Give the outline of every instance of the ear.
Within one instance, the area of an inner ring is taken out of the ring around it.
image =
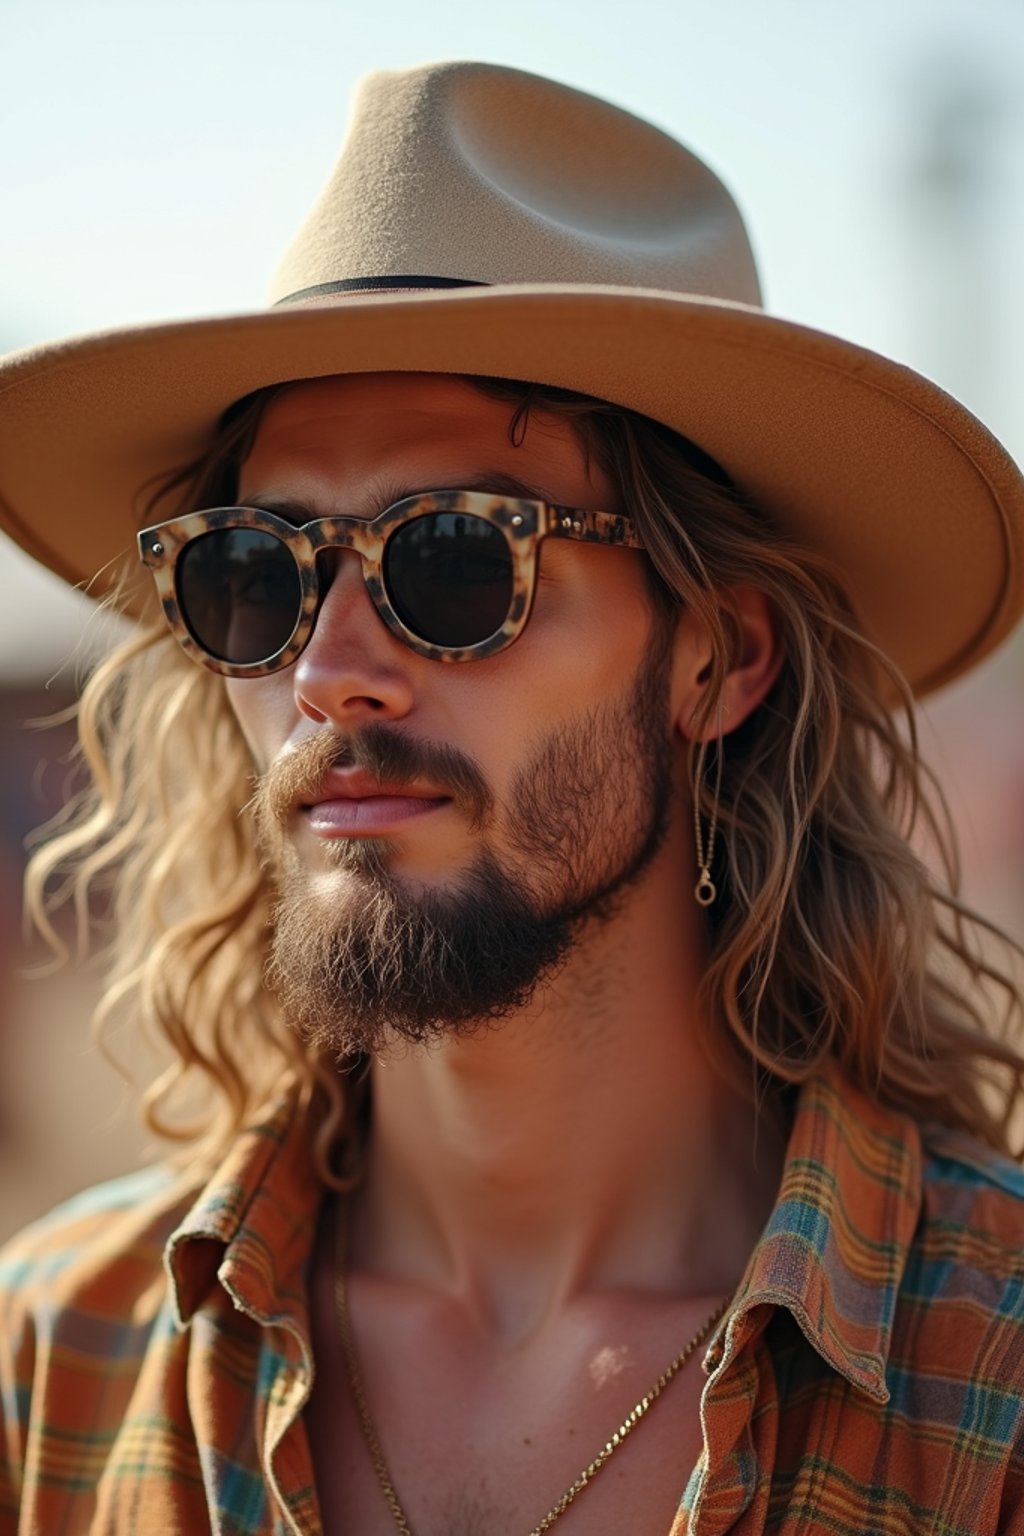
[[[673,714],[683,735],[690,740],[713,740],[736,729],[762,703],[779,676],[784,658],[775,611],[765,594],[752,587],[738,584],[723,595],[722,607],[725,632],[731,640],[726,673],[717,704],[710,718],[700,725],[701,709],[713,677],[713,647],[708,626],[699,615],[690,610],[680,616],[676,635],[673,674]]]

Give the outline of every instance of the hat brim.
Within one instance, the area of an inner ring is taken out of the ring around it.
[[[740,305],[632,288],[518,285],[344,299],[225,317],[109,332],[32,349],[0,362],[0,525],[31,554],[69,581],[102,593],[134,556],[134,534],[145,518],[145,486],[204,451],[220,413],[238,398],[271,383],[343,373],[405,371],[493,375],[564,386],[619,403],[680,430],[703,447],[794,538],[828,558],[840,572],[866,632],[896,663],[919,694],[948,682],[984,656],[1008,633],[1024,608],[1024,482],[1009,455],[967,410],[920,376],[861,347]]]

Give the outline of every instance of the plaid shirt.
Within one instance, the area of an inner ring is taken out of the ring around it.
[[[704,1449],[696,1468],[679,1467],[682,1502],[670,1536],[767,1532],[886,1536],[1024,1533],[1024,1174],[962,1135],[925,1129],[870,1103],[828,1073],[801,1090],[777,1204],[732,1306],[705,1354]],[[244,1135],[199,1198],[160,1170],[121,1180],[72,1201],[10,1245],[0,1261],[0,1532],[5,1536],[180,1536],[315,1533],[321,1530],[303,1415],[312,1373],[306,1279],[320,1194],[303,1126],[288,1104]]]

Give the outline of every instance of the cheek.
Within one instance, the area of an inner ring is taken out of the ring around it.
[[[571,702],[574,694],[583,700],[604,692],[613,694],[630,684],[651,637],[654,615],[644,567],[634,553],[588,547],[569,546],[544,548],[533,615],[523,637],[532,660],[544,678],[543,695],[559,692]]]
[[[225,678],[224,685],[227,701],[247,744],[255,766],[262,773],[278,754],[293,729],[296,715],[290,669],[268,677],[255,679]]]
[[[653,614],[645,586],[634,589],[617,585],[613,592],[555,576],[538,590],[532,617],[519,639],[506,651],[486,661],[451,668],[458,686],[456,711],[448,717],[453,738],[483,770],[500,804],[507,803],[515,776],[556,733],[630,694],[652,638]]]

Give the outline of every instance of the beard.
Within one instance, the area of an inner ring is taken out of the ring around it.
[[[494,796],[475,762],[455,749],[431,744],[386,725],[371,723],[348,738],[325,730],[270,770],[257,786],[254,803],[259,845],[276,891],[266,978],[288,1021],[313,1047],[342,1061],[380,1052],[399,1041],[421,1044],[469,1036],[519,1011],[563,968],[586,923],[609,921],[623,894],[646,870],[665,839],[670,819],[674,761],[668,695],[670,656],[668,638],[658,634],[626,695],[578,715],[540,739],[514,777],[497,847],[486,835],[495,818]],[[428,888],[394,874],[386,839],[338,838],[324,848],[329,860],[347,879],[320,890],[286,835],[296,804],[315,800],[317,787],[330,767],[355,764],[385,783],[422,778],[448,796],[480,837],[480,848],[467,869],[445,889]]]

